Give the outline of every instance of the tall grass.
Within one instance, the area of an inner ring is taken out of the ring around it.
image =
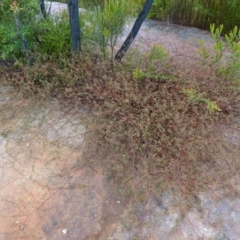
[[[240,22],[240,1],[236,0],[231,1],[225,0],[162,0],[155,0],[150,16],[151,18],[156,19],[162,21],[168,21],[171,23],[189,26],[197,27],[203,29],[209,30],[210,24],[214,23],[217,25],[224,24],[225,28],[225,32],[229,31],[235,26],[239,26]]]
[[[181,25],[197,27],[202,29],[209,30],[210,24],[215,23],[216,25],[225,24],[224,33],[229,32],[233,27],[238,26],[239,28],[240,20],[240,1],[236,0],[231,1],[225,0],[155,0],[153,4],[149,18],[162,21],[168,21],[168,22]],[[139,4],[140,0],[132,0],[135,4]]]

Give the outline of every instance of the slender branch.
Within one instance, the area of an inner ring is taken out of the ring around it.
[[[144,20],[145,20],[152,6],[153,2],[153,0],[146,0],[145,4],[144,4],[143,8],[135,22],[130,33],[120,49],[115,56],[115,59],[119,61],[123,58],[128,49],[134,40],[138,33]]]

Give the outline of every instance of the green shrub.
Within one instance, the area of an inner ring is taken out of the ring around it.
[[[63,12],[60,16],[37,22],[33,28],[31,43],[32,41],[34,44],[33,51],[39,54],[46,55],[57,58],[62,57],[66,57],[70,55],[70,32],[68,15]]]
[[[32,25],[37,13],[38,7],[37,3],[29,0],[27,1],[22,1],[16,2],[19,4],[20,10],[17,14],[17,17],[21,26],[20,33],[17,29],[16,23],[14,17],[14,12],[10,8],[11,1],[5,0],[2,4],[0,8],[0,19],[1,23],[0,28],[0,57],[5,59],[8,58],[18,58],[23,57],[25,53],[24,54],[22,43],[22,38],[26,39],[31,38],[31,34],[33,26]]]
[[[239,42],[240,36],[240,30],[235,26],[232,31],[229,32],[229,34],[225,34],[225,42],[221,37],[222,32],[224,28],[223,24],[219,27],[215,27],[215,24],[212,24],[210,27],[212,37],[214,41],[214,51],[207,50],[204,44],[204,40],[200,42],[201,48],[200,46],[199,53],[203,60],[203,64],[208,65],[216,69],[216,74],[221,75],[221,79],[222,79],[240,82],[240,46]],[[227,51],[232,56],[228,57],[226,55]]]
[[[95,7],[93,11],[82,16],[86,18],[85,22],[89,22],[83,27],[83,37],[86,42],[90,40],[95,41],[99,46],[105,58],[108,54],[108,46],[110,46],[111,52],[111,56],[113,59],[113,51],[117,41],[118,36],[122,33],[125,24],[127,20],[128,11],[127,8],[127,0],[114,0],[110,1],[106,0],[104,2],[104,7]]]
[[[36,55],[51,56],[51,57],[55,56],[56,58],[69,56],[70,50],[70,35],[68,15],[65,11],[59,17],[49,17],[47,20],[36,17],[36,9],[35,9],[27,15],[28,7],[24,4],[20,6],[21,10],[18,15],[22,27],[21,34],[28,43],[30,53],[36,57]],[[94,42],[99,45],[101,50],[106,58],[108,54],[108,47],[110,46],[112,58],[113,56],[113,50],[117,40],[118,35],[122,32],[128,14],[127,7],[127,2],[124,0],[117,0],[109,1],[105,0],[103,8],[99,7],[95,7],[93,12],[84,14],[82,14],[80,18],[82,30],[82,42],[87,44]],[[5,17],[5,21],[1,24],[0,29],[1,36],[0,41],[0,56],[5,59],[8,58],[15,58],[13,59],[25,58],[20,35],[16,30],[13,14],[9,9],[7,0],[4,6],[10,17],[9,18]]]
[[[165,69],[166,69],[171,66],[170,62],[168,58],[168,54],[167,50],[163,47],[157,44],[154,44],[149,52],[144,54],[139,54],[134,58],[137,59],[136,63],[136,67],[133,72],[133,76],[136,80],[140,80],[144,78],[153,78],[165,81],[170,77],[164,73]],[[130,61],[132,61],[136,52],[134,52],[130,59]]]

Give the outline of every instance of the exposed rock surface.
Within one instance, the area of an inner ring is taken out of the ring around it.
[[[13,88],[2,86],[0,90],[0,97],[5,99],[1,106],[0,127],[0,232],[0,240],[21,239],[94,239],[101,235],[102,229],[107,230],[108,226],[116,222],[124,210],[125,202],[115,191],[102,173],[93,171],[88,165],[87,161],[83,161],[81,157],[84,137],[85,127],[80,120],[79,113],[75,111],[67,113],[59,108],[57,102],[46,102],[37,106],[29,101],[21,99],[21,96],[12,93]]]
[[[45,4],[46,9],[47,13],[50,13],[52,15],[56,15],[63,11],[68,11],[68,9],[67,4],[63,3],[57,2],[46,1]],[[86,10],[82,8],[79,8],[80,13],[81,11],[85,12]]]

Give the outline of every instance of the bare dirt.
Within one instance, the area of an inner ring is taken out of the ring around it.
[[[111,227],[118,219],[124,210],[125,202],[113,188],[101,171],[94,171],[88,166],[87,159],[83,160],[81,150],[86,129],[80,122],[81,118],[77,112],[72,113],[61,111],[56,102],[45,102],[37,106],[29,101],[14,93],[14,89],[10,87],[2,87],[2,99],[7,96],[6,100],[2,105],[0,129],[1,129],[0,146],[1,165],[0,172],[1,179],[0,202],[0,239],[95,239],[105,235]],[[13,108],[18,109],[13,112]]]

